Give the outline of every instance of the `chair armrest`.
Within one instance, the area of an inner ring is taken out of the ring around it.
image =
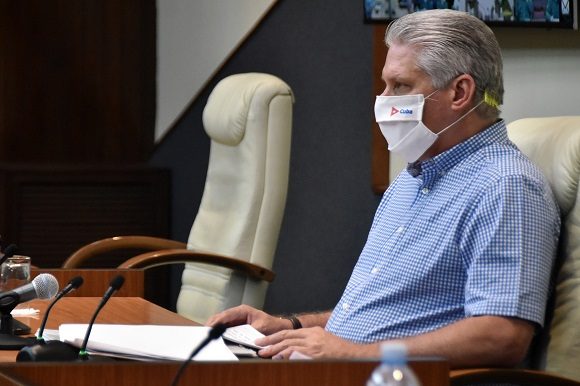
[[[63,263],[62,267],[67,269],[78,268],[82,266],[84,262],[94,256],[116,250],[123,249],[142,249],[146,250],[177,249],[186,248],[186,243],[160,238],[145,236],[118,236],[115,237],[99,240],[82,247],[75,252]]]
[[[450,372],[450,386],[471,386],[480,384],[485,385],[493,383],[501,384],[510,382],[516,385],[531,385],[554,386],[580,386],[580,382],[569,379],[550,372],[533,370],[517,369],[486,368],[484,369],[476,369],[454,370]]]
[[[142,254],[129,259],[117,267],[120,268],[150,268],[161,265],[192,262],[203,263],[222,266],[228,268],[242,272],[254,279],[263,280],[270,282],[274,279],[275,273],[267,268],[238,259],[229,257],[184,249],[167,249],[165,250],[155,251]]]

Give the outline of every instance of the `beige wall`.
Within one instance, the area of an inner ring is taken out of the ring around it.
[[[158,141],[182,113],[208,80],[277,0],[157,0],[157,104],[155,137]]]

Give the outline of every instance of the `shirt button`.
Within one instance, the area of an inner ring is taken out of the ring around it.
[[[342,308],[344,311],[348,311],[349,307],[349,304],[347,303],[343,303]]]
[[[396,233],[400,233],[404,231],[404,226],[400,226],[396,229]]]
[[[371,273],[373,274],[377,274],[379,271],[380,270],[376,267],[374,267],[373,269],[372,267]]]
[[[422,191],[423,194],[427,194],[429,193],[429,189],[427,188],[423,188]]]

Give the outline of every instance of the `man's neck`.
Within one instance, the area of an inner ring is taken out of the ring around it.
[[[443,133],[442,133],[433,145],[420,159],[422,161],[432,158],[437,155],[468,139],[489,127],[497,121],[493,119],[484,119],[475,114],[470,114]]]

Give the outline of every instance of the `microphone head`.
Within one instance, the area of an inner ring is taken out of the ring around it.
[[[76,276],[69,281],[68,285],[70,285],[71,289],[77,289],[83,284],[84,280],[81,276]]]
[[[110,287],[114,289],[116,291],[120,289],[123,284],[125,280],[123,276],[119,275],[112,279],[110,283]]]
[[[13,256],[16,252],[18,248],[15,244],[10,244],[5,248],[3,253],[1,257],[0,258],[0,264],[3,264],[8,258]]]
[[[5,258],[11,257],[17,252],[18,248],[16,244],[9,244],[4,250],[4,255],[7,257]]]
[[[55,296],[59,289],[59,285],[57,279],[53,275],[44,273],[46,274],[41,274],[34,278],[32,284],[39,299],[49,299]]]

